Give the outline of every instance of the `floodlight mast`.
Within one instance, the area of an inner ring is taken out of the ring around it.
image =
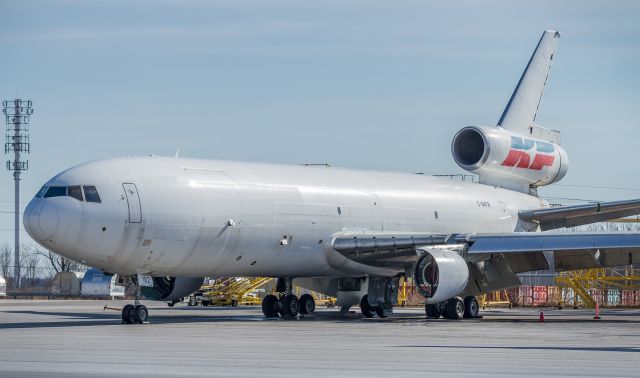
[[[20,241],[19,237],[20,225],[20,180],[21,172],[28,170],[28,160],[22,160],[22,155],[30,153],[29,134],[29,120],[30,116],[33,112],[32,101],[19,99],[3,101],[3,113],[5,114],[6,128],[6,133],[5,154],[13,154],[13,160],[9,159],[6,163],[6,169],[13,172],[15,187],[15,222],[14,226],[15,234],[14,261],[14,287],[19,288],[21,275],[20,268]]]

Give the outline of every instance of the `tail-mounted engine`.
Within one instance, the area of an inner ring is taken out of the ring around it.
[[[417,260],[413,268],[412,276],[418,293],[427,299],[426,303],[436,303],[441,302],[460,294],[466,288],[469,276],[469,270],[466,262],[461,256],[453,251],[433,248],[424,248],[417,251],[423,253],[421,257]]]
[[[459,166],[468,171],[479,175],[482,182],[495,185],[508,186],[509,182],[526,185],[526,190],[530,187],[544,186],[558,181],[564,177],[567,172],[569,164],[566,152],[557,144],[526,136],[506,130],[500,127],[469,126],[462,129],[454,137],[452,143],[452,152],[454,159]]]

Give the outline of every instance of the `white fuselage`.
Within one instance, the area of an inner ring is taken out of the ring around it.
[[[163,276],[281,276],[302,277],[339,276],[344,273],[329,264],[325,255],[325,243],[338,231],[370,231],[435,233],[512,232],[518,228],[518,210],[549,206],[546,202],[534,196],[484,185],[414,174],[362,171],[322,166],[299,166],[157,157],[105,159],[80,165],[56,175],[45,186],[94,185],[102,199],[100,203],[82,201],[68,196],[33,199],[25,211],[24,222],[28,233],[43,246],[59,254],[112,273]]]

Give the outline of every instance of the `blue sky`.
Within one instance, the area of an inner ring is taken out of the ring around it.
[[[461,172],[450,156],[450,140],[458,129],[469,124],[495,125],[544,28],[560,29],[562,38],[538,119],[541,125],[560,130],[572,164],[565,180],[540,192],[549,197],[608,200],[640,197],[640,171],[637,154],[640,132],[637,110],[640,103],[640,6],[637,2],[539,1],[522,5],[509,1],[463,1],[441,2],[409,1],[177,1],[0,1],[1,98],[32,98],[36,112],[32,115],[30,169],[24,176],[22,194],[25,202],[54,174],[74,164],[100,158],[148,154],[173,155],[179,147],[182,156],[287,163],[326,162],[337,166],[440,174]],[[12,240],[12,174],[4,171],[0,194],[0,242]],[[597,186],[629,189],[585,188],[581,186]]]

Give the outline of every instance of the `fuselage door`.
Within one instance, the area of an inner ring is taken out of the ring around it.
[[[129,221],[131,223],[139,223],[142,221],[141,206],[140,200],[137,188],[135,184],[131,183],[122,183],[125,193],[128,205]]]

